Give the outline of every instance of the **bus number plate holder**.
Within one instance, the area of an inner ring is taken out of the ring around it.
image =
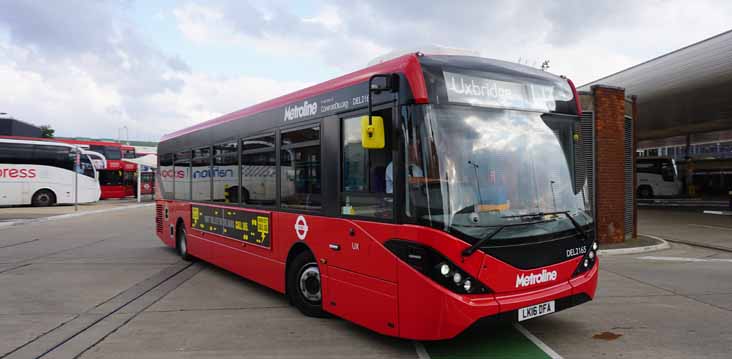
[[[534,305],[518,309],[518,320],[519,322],[548,314],[555,312],[555,301],[550,301]]]

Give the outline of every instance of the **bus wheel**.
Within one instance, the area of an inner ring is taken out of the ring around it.
[[[316,317],[326,317],[327,315],[322,308],[322,293],[321,278],[319,268],[312,254],[308,251],[304,251],[297,255],[290,265],[287,281],[287,292],[292,302],[301,312],[307,316]]]
[[[176,233],[176,249],[181,258],[187,261],[191,261],[192,257],[188,254],[187,243],[187,238],[186,233],[185,226],[179,223]]]
[[[36,192],[33,196],[31,201],[32,205],[38,207],[42,207],[49,206],[55,203],[55,195],[49,190],[40,190]]]
[[[638,196],[641,198],[652,198],[653,196],[653,191],[651,187],[647,186],[643,186],[638,189]]]

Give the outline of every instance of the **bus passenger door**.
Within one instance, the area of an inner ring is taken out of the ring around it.
[[[396,265],[394,257],[378,242],[378,238],[390,238],[388,232],[393,230],[393,199],[391,188],[387,182],[392,155],[391,146],[377,150],[366,150],[361,145],[360,122],[362,113],[330,123],[340,124],[340,130],[332,136],[341,139],[340,144],[332,143],[333,148],[325,150],[325,163],[337,164],[338,171],[334,171],[339,179],[334,182],[339,184],[337,200],[338,219],[330,227],[328,240],[328,277],[324,294],[324,307],[327,311],[387,335],[398,335]],[[374,112],[391,123],[391,109]]]

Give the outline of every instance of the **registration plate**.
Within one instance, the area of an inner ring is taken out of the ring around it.
[[[555,301],[546,302],[518,309],[518,322],[533,318],[541,316],[555,312]]]

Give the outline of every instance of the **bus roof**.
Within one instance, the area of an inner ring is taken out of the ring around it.
[[[318,95],[368,81],[372,75],[393,72],[402,72],[406,74],[412,90],[415,102],[424,103],[428,102],[427,92],[420,64],[416,54],[412,53],[389,60],[351,73],[274,99],[263,102],[241,110],[218,117],[165,135],[160,139],[163,141],[220,124],[236,120],[249,115],[269,110]]]
[[[0,143],[14,143],[19,144],[42,145],[47,145],[63,147],[75,148],[78,146],[71,144],[60,142],[44,140],[37,139],[33,140],[12,138],[4,137],[0,137]]]
[[[328,95],[355,85],[365,84],[373,75],[389,73],[402,73],[408,83],[411,100],[418,104],[425,104],[430,102],[430,96],[426,82],[425,71],[449,67],[469,71],[484,71],[496,73],[505,76],[521,76],[522,78],[548,82],[562,82],[572,88],[573,96],[571,111],[579,113],[579,107],[575,99],[576,93],[571,82],[564,78],[544,71],[527,66],[504,61],[474,56],[454,55],[437,55],[418,53],[410,53],[374,65],[337,78],[270,100],[164,135],[161,139],[159,145],[181,141],[188,142],[185,138],[211,128],[237,121],[269,111],[291,105],[301,101],[315,100],[320,96]],[[364,85],[364,94],[366,90]]]
[[[39,141],[64,143],[78,145],[94,145],[116,147],[121,147],[122,144],[115,142],[102,141],[86,140],[80,140],[61,138],[41,138],[21,136],[0,136],[0,139],[24,140],[29,141]]]

